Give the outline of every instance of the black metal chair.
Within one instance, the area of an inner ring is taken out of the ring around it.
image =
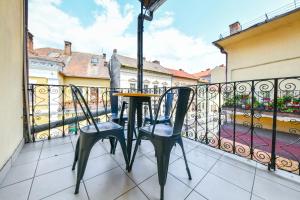
[[[101,139],[109,138],[111,137],[115,138],[120,142],[126,164],[126,169],[128,169],[129,163],[127,155],[125,139],[124,134],[123,127],[113,122],[109,122],[97,123],[92,114],[84,98],[79,89],[75,85],[70,85],[72,92],[74,106],[77,122],[80,132],[79,138],[78,138],[75,151],[74,162],[72,168],[74,170],[78,160],[77,171],[77,178],[75,192],[76,195],[79,191],[80,182],[83,177],[86,167],[89,155],[92,148],[94,144]],[[88,125],[80,127],[78,119],[78,107],[81,111],[87,121]]]
[[[105,111],[107,119],[111,119],[109,120],[120,125],[124,128],[126,120],[127,122],[128,120],[128,116],[124,114],[125,109],[128,103],[125,101],[122,102],[122,104],[120,114],[119,113],[119,100],[118,96],[114,96],[113,94],[119,92],[115,90],[109,90],[105,92],[103,92],[102,97],[103,104]],[[111,154],[115,154],[116,147],[117,145],[117,141],[113,138],[109,138],[110,140],[111,149],[110,152]],[[110,106],[111,110],[111,116],[108,115],[108,104],[107,97],[109,97]]]
[[[192,179],[188,165],[181,135],[185,116],[193,100],[195,93],[191,88],[185,87],[175,87],[169,89],[160,97],[158,110],[156,112],[155,119],[153,125],[142,127],[139,130],[138,140],[137,140],[134,151],[132,160],[128,171],[131,171],[135,156],[137,152],[139,142],[143,139],[150,140],[153,145],[154,145],[155,153],[157,159],[157,163],[159,182],[161,189],[160,199],[163,200],[164,198],[164,187],[166,182],[168,170],[169,161],[171,150],[176,143],[178,143],[182,149],[183,154],[187,172],[188,176],[190,180]],[[176,112],[175,117],[174,126],[165,124],[157,124],[157,121],[160,107],[163,99],[170,91],[177,91],[178,96],[176,105]],[[192,96],[190,100],[190,98],[192,92]]]
[[[124,114],[125,109],[128,103],[125,101],[122,102],[121,111],[119,115],[119,101],[118,96],[115,96],[112,94],[117,93],[119,92],[115,90],[110,90],[112,91],[107,91],[102,94],[103,104],[105,111],[107,111],[108,107],[108,101],[103,100],[108,98],[104,98],[108,96],[109,96],[110,102],[111,112],[111,116],[108,116],[108,112],[106,112],[106,117],[109,119],[111,119],[111,121],[120,125],[124,127],[125,122],[128,121],[128,116]]]
[[[156,123],[159,124],[169,124],[171,123],[171,119],[174,109],[172,112],[172,106],[174,95],[174,93],[170,92],[168,92],[165,96],[164,114],[163,116],[159,116],[157,119]],[[144,126],[148,123],[153,124],[153,120],[150,116],[146,116],[144,120]]]

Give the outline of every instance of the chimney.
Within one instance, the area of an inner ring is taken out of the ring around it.
[[[240,32],[242,29],[241,24],[238,22],[236,22],[234,23],[230,25],[229,24],[230,31],[230,35]]]
[[[71,48],[72,44],[71,42],[67,41],[65,41],[64,52],[65,55],[70,56],[71,56],[72,52]]]
[[[155,61],[151,61],[156,64],[160,64],[160,61],[156,60],[153,60]]]
[[[102,53],[104,54],[102,55],[104,60],[106,60],[106,53]]]
[[[34,36],[29,32],[28,31],[27,38],[27,49],[29,52],[33,52],[33,38]]]
[[[106,61],[104,61],[104,66],[107,67],[108,66],[108,62]]]
[[[113,52],[113,54],[117,54],[117,49],[114,49]]]

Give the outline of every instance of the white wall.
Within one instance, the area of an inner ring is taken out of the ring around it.
[[[148,88],[152,88],[156,85],[159,87],[165,87],[163,86],[170,87],[171,85],[171,76],[152,72],[144,71],[144,76],[143,81],[144,79],[144,84],[148,84]],[[136,83],[137,77],[137,70],[134,70],[121,68],[121,72],[120,77],[121,88],[130,88],[130,83],[135,83],[137,88],[137,81]],[[135,80],[135,82],[131,82],[128,80]],[[153,84],[155,83],[153,82],[158,82],[158,84]],[[163,85],[163,83],[167,83],[167,85]],[[149,83],[146,83],[146,81],[149,81]]]

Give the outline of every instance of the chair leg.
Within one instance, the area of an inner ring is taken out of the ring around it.
[[[111,137],[109,137],[110,145],[111,145],[110,154],[114,154],[115,150],[115,138]]]
[[[178,142],[182,150],[183,154],[186,167],[187,172],[188,174],[189,180],[192,180],[191,173],[190,174],[190,169],[189,169],[187,160],[184,148],[182,138],[180,137],[177,142]]]
[[[75,153],[74,160],[72,168],[72,170],[75,170],[76,162],[78,161],[79,151],[79,147],[80,149],[79,145],[80,141],[78,140],[80,140],[80,136],[79,136],[76,143]]]
[[[123,154],[126,164],[126,170],[130,169],[129,168],[129,158],[128,158],[126,145],[125,138],[124,136],[119,136],[118,140],[116,140],[120,142],[118,143],[120,143]]]
[[[167,143],[163,142],[165,143],[156,144],[154,145],[155,149],[155,152],[157,160],[158,173],[160,188],[161,188],[160,199],[163,200],[164,198],[164,187],[166,183],[168,171],[169,162],[171,150],[174,144],[170,143]]]
[[[139,144],[141,143],[141,139],[139,136],[136,142],[135,147],[132,158],[128,171],[129,173],[132,169],[132,166],[137,152]]]
[[[79,146],[80,147],[79,152],[79,156],[77,168],[77,178],[76,183],[75,194],[78,194],[79,190],[80,182],[82,180],[86,167],[88,161],[89,155],[94,143],[93,141],[89,141],[89,139],[81,138]]]

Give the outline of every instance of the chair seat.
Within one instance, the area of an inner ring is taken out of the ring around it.
[[[122,126],[119,125],[113,122],[104,122],[102,123],[97,123],[97,127],[98,127],[100,132],[110,131],[118,129],[122,129]],[[81,130],[82,132],[87,133],[96,133],[97,131],[94,125],[87,125],[89,126],[82,127]]]
[[[165,123],[170,121],[170,117],[162,116],[158,116],[157,121],[157,123]],[[145,119],[145,121],[150,122],[151,120],[150,116],[146,116]],[[153,119],[154,121],[154,116]]]
[[[173,129],[170,125],[160,124],[156,124],[154,134],[154,136],[165,137],[170,137],[174,136],[173,133]],[[139,129],[141,133],[145,134],[150,136],[152,132],[153,126],[154,125],[152,125],[148,126],[142,127]]]
[[[116,120],[120,119],[120,115],[118,115],[112,114],[111,117],[112,120]],[[128,115],[123,115],[123,120],[127,121],[128,119]]]

